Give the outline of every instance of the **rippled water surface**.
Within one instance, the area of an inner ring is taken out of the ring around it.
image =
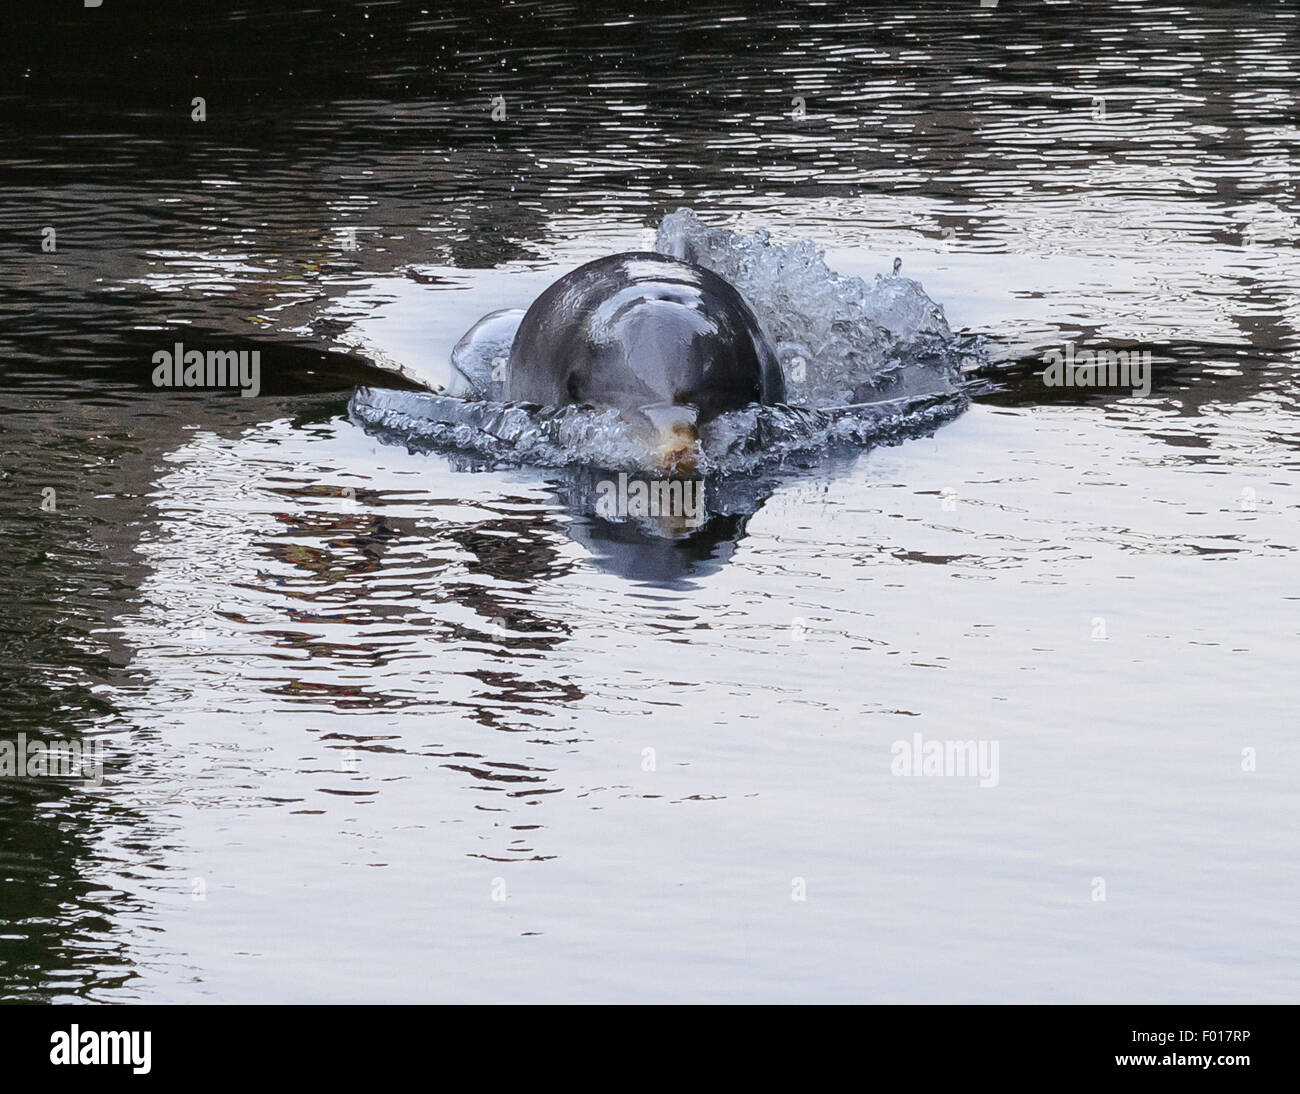
[[[7,999],[197,1001],[469,1000],[1296,1001],[1298,647],[1300,263],[1297,259],[1300,15],[1293,3],[1004,3],[630,4],[604,15],[578,4],[357,4],[347,15],[269,6],[200,16],[161,4],[25,16],[13,29],[0,95],[0,543],[0,739],[79,737],[107,742],[103,785],[0,777],[0,991]],[[527,302],[580,261],[646,245],[662,216],[682,205],[734,231],[816,241],[834,270],[870,279],[900,258],[959,331],[989,339],[965,412],[748,480],[701,534],[680,542],[593,517],[581,471],[507,466],[388,443],[347,416],[353,389],[438,381],[455,340],[483,313]],[[176,343],[262,352],[259,397],[155,390],[150,355]],[[1067,344],[1151,351],[1151,391],[1052,389],[1040,380],[1043,353]],[[891,775],[894,745],[916,739],[996,742],[998,782]]]

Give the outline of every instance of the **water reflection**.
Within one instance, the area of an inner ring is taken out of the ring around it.
[[[507,968],[544,995],[582,956],[538,947],[529,966],[490,933],[494,909],[521,916],[511,934],[583,937],[592,995],[611,995],[612,968],[654,997],[683,975],[784,998],[810,979],[902,998],[916,982],[1055,999],[1100,966],[1147,998],[1284,997],[1287,887],[1259,885],[1295,825],[1269,774],[1248,795],[1205,774],[1242,744],[1202,729],[1250,724],[1262,752],[1284,758],[1291,717],[1297,360],[1296,15],[1291,4],[922,4],[874,12],[847,5],[633,4],[613,16],[547,0],[510,5],[486,20],[479,4],[358,3],[341,12],[197,10],[178,4],[17,14],[0,94],[0,258],[0,506],[2,734],[108,735],[115,759],[102,790],[7,779],[0,787],[0,993],[18,998],[288,997],[309,982],[333,999],[366,994],[357,968],[383,969],[390,997],[501,995]],[[818,239],[834,268],[871,275],[901,253],[956,324],[994,334],[1009,360],[958,427],[813,481],[787,477],[678,543],[593,517],[581,481],[487,470],[473,474],[370,444],[327,396],[380,378],[347,345],[418,346],[435,362],[481,313],[526,302],[560,268],[641,243],[643,229],[680,204],[741,230]],[[994,727],[1038,778],[1004,815],[951,796],[914,807],[862,760],[896,722]],[[270,382],[259,400],[155,393],[148,356],[180,333],[188,343],[262,350]],[[1152,348],[1158,362],[1152,396],[1046,390],[1035,378],[1042,350],[1069,338]],[[1152,936],[1116,911],[1103,941],[1032,881],[1112,861]],[[802,873],[813,874],[817,931],[795,934],[764,899]],[[1017,940],[981,982],[933,938],[989,942],[1009,925]],[[526,912],[479,902],[480,864],[533,891]],[[388,942],[367,952],[321,910],[334,908]],[[1195,901],[1142,899],[1192,876],[1211,882]],[[674,936],[680,955],[625,930],[649,915]],[[1113,621],[1109,643],[1070,644],[1100,611]],[[1089,971],[1039,945],[1066,932]],[[973,917],[967,935],[931,913],[957,904]],[[1170,948],[1207,954],[1202,973],[1168,961]],[[1249,915],[1217,894],[1249,893]],[[1246,873],[1215,857],[1228,844]]]
[[[605,501],[611,496],[610,484],[618,482],[618,473],[593,469],[576,469],[547,475],[550,487],[570,514],[563,530],[583,547],[591,564],[627,580],[661,588],[689,588],[693,581],[704,579],[727,563],[744,533],[748,520],[758,511],[777,485],[773,478],[707,479],[698,482],[697,506],[687,516],[683,510],[662,511],[642,518],[626,515],[602,516]]]

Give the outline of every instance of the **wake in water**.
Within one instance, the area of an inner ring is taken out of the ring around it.
[[[927,296],[919,283],[894,271],[870,282],[833,273],[811,241],[775,246],[765,231],[751,238],[705,226],[693,211],[683,208],[665,218],[656,237],[655,251],[708,268],[734,285],[758,317],[776,349],[787,383],[787,406],[753,406],[722,415],[701,425],[699,475],[725,476],[761,472],[791,461],[807,464],[829,449],[890,443],[931,430],[967,405],[960,378],[965,365],[978,361],[982,351],[976,339],[952,334],[940,306]],[[522,309],[492,313],[476,324],[452,351],[454,385],[446,395],[359,388],[349,406],[353,420],[380,438],[421,451],[442,451],[476,463],[642,470],[653,464],[644,441],[616,411],[577,406],[546,408],[502,402],[504,373],[516,327],[524,313]]]
[[[423,452],[439,451],[461,457],[464,466],[528,464],[545,467],[596,467],[614,470],[645,471],[650,458],[644,440],[630,429],[618,411],[572,406],[545,408],[423,393],[361,388],[349,403],[352,419],[381,439]],[[793,406],[753,406],[718,417],[699,426],[702,457],[696,468],[698,474],[734,475],[768,470],[793,460],[808,465],[825,449],[891,443],[927,432],[964,409],[966,397],[954,391],[825,410]]]

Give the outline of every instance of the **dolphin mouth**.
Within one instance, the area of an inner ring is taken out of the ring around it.
[[[699,410],[692,405],[682,404],[658,403],[637,408],[637,416],[649,424],[651,445],[656,465],[669,473],[694,472],[702,456],[698,427]]]

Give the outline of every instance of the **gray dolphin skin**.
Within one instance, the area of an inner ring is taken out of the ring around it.
[[[648,436],[669,470],[692,466],[698,442],[697,424],[752,403],[776,404],[785,400],[785,385],[778,359],[754,314],[734,287],[703,267],[652,252],[615,254],[583,265],[556,281],[534,301],[518,327],[510,353],[505,389],[506,400],[552,406],[576,403],[617,409]]]

